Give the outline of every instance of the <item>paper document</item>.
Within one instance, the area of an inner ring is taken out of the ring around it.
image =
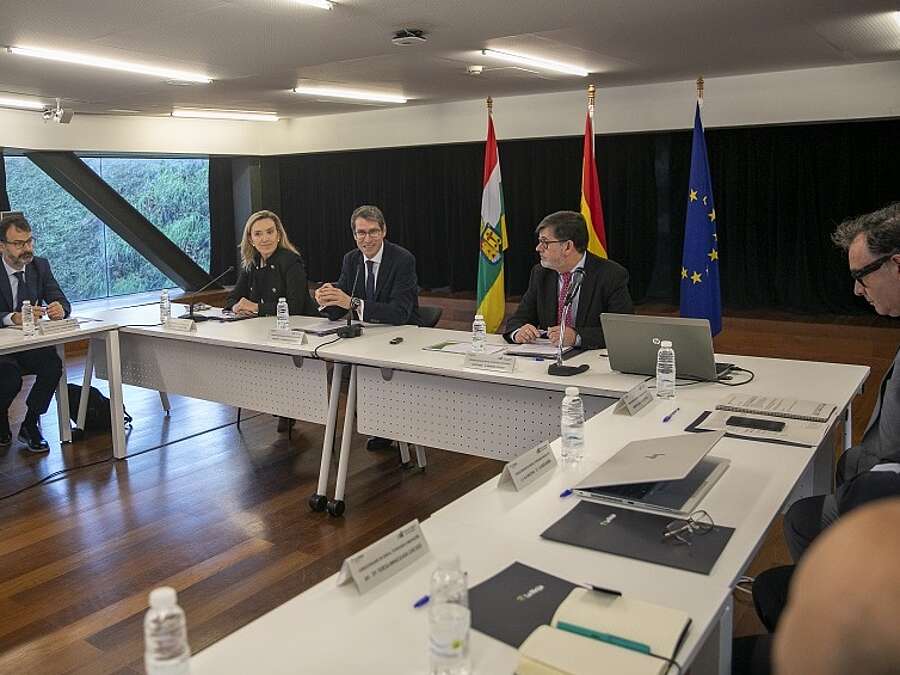
[[[506,353],[510,355],[521,356],[532,356],[555,357],[558,351],[556,343],[551,343],[547,338],[537,338],[534,342],[525,344],[518,344],[507,348]],[[571,351],[572,347],[563,347],[562,352],[564,354]]]
[[[307,333],[318,336],[323,336],[332,334],[337,332],[341,327],[346,325],[346,320],[338,320],[336,321],[326,320],[321,321],[299,329]],[[360,321],[354,320],[351,324],[365,326],[371,325]]]
[[[816,447],[823,438],[825,431],[825,424],[821,422],[789,419],[778,419],[784,423],[784,428],[779,431],[752,428],[726,423],[731,418],[737,417],[734,412],[717,410],[712,412],[701,422],[695,425],[695,430],[725,430],[728,435],[760,441],[772,440],[812,447]],[[772,417],[760,416],[744,413],[739,417],[771,421]]]
[[[467,354],[472,353],[472,346],[470,342],[456,341],[445,341],[424,347],[423,349],[429,351],[437,351],[446,353],[461,354]],[[483,353],[488,354],[494,354],[504,352],[505,345],[491,345],[489,344],[485,346]]]
[[[717,410],[723,410],[737,412],[745,412],[781,418],[806,420],[824,422],[828,420],[836,408],[835,404],[778,397],[771,397],[749,394],[733,394],[726,397],[721,403],[716,406]]]

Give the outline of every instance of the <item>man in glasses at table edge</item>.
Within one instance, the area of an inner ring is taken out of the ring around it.
[[[860,443],[844,452],[837,463],[834,494],[809,497],[795,502],[784,516],[784,533],[793,560],[798,563],[807,549],[825,529],[862,504],[900,495],[900,350],[881,382],[876,404]],[[831,237],[838,247],[847,252],[850,274],[854,281],[854,293],[866,299],[880,315],[900,317],[900,201],[877,211],[843,222]],[[752,588],[753,600],[758,616],[770,634],[778,628],[795,572],[795,566],[782,566],[769,569],[757,576]],[[770,671],[771,635],[741,638],[734,643],[733,672],[739,674],[767,675]],[[869,573],[865,564],[859,563],[862,577]]]
[[[30,300],[36,320],[45,314],[50,320],[66,318],[71,310],[69,303],[54,277],[47,259],[34,255],[34,243],[31,226],[22,213],[10,212],[0,217],[0,251],[3,261],[3,272],[0,276],[0,324],[5,328],[22,325],[21,309],[23,301]],[[17,437],[33,452],[45,452],[50,448],[40,432],[39,419],[47,410],[62,373],[62,362],[53,347],[45,347],[0,356],[0,447],[10,446],[12,438],[8,417],[8,409],[22,387],[22,375],[35,374],[36,378],[26,401],[27,411]]]
[[[415,257],[407,249],[386,240],[387,229],[383,212],[376,206],[364,205],[355,209],[350,219],[350,228],[358,247],[344,255],[339,279],[334,283],[325,283],[314,292],[316,300],[330,319],[336,320],[344,317],[353,310],[359,320],[393,325],[418,324],[418,286]],[[367,450],[382,450],[393,446],[393,440],[373,436],[367,443]],[[351,299],[355,307],[351,311]]]
[[[545,334],[554,345],[559,340],[563,303],[568,294],[573,271],[582,268],[584,274],[581,286],[573,298],[566,320],[563,338],[563,345],[587,349],[602,348],[605,344],[600,318],[602,312],[633,314],[633,304],[628,288],[628,271],[621,265],[587,251],[589,238],[586,222],[582,214],[572,211],[558,211],[547,216],[539,223],[535,231],[540,262],[532,268],[528,287],[515,313],[507,322],[504,337],[510,343],[530,343]]]

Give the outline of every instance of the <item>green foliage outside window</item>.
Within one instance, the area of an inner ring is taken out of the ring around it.
[[[32,225],[38,244],[36,253],[50,259],[54,274],[71,301],[156,290],[176,286],[134,249],[109,229],[25,157],[6,157],[7,186],[11,207],[24,212]],[[210,238],[208,188],[208,161],[203,159],[111,158],[84,158],[85,163],[205,270],[209,270]]]

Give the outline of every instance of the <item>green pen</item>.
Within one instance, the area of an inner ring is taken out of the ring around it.
[[[578,625],[565,622],[558,622],[556,627],[561,630],[617,646],[634,651],[646,654],[651,654],[651,649],[649,645],[626,639],[612,634],[595,631]]]

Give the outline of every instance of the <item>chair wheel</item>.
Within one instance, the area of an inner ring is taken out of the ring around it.
[[[326,508],[327,499],[324,495],[314,494],[308,498],[308,504],[311,510],[315,512],[323,512]]]
[[[327,506],[327,510],[330,515],[334,517],[340,517],[344,514],[345,510],[345,502],[342,500],[329,500]]]

